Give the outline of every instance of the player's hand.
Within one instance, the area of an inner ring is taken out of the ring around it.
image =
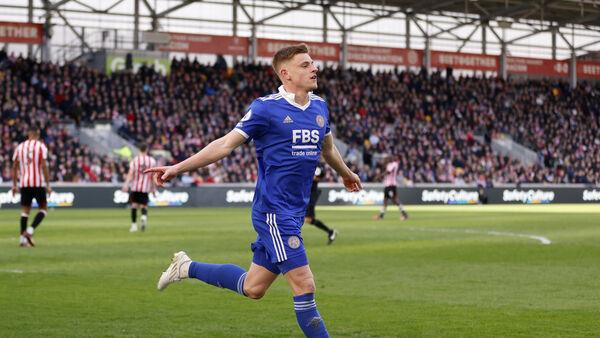
[[[164,166],[160,167],[155,167],[144,170],[144,174],[151,173],[153,174],[153,180],[157,186],[164,187],[164,184],[172,179],[178,175],[177,169],[173,166]]]
[[[346,188],[347,191],[352,192],[357,192],[361,190],[362,189],[362,185],[359,176],[354,173],[353,172],[350,176],[346,177],[343,178],[343,183]]]
[[[52,190],[50,186],[48,184],[46,187],[46,191],[48,195],[52,193]]]
[[[121,191],[126,192],[128,192],[128,186],[124,186],[126,185],[122,186]]]
[[[17,186],[13,186],[11,190],[13,196],[15,196],[18,192],[19,190]]]

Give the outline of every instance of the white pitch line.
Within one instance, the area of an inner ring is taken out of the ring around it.
[[[534,235],[508,232],[493,231],[480,231],[468,229],[461,230],[453,229],[447,229],[439,228],[441,229],[423,228],[406,228],[407,230],[414,231],[429,232],[452,233],[457,233],[480,234],[495,236],[519,237],[533,239],[538,241],[544,245],[549,245],[553,242],[546,237]]]
[[[14,273],[21,274],[25,272],[23,270],[15,269],[0,269],[0,272],[9,273]]]

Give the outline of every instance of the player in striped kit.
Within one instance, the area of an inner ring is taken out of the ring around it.
[[[155,192],[155,185],[150,174],[144,174],[144,170],[156,166],[156,160],[147,154],[148,148],[146,144],[139,144],[140,154],[133,159],[130,163],[129,170],[126,180],[123,185],[122,191],[127,192],[131,186],[129,200],[131,207],[131,223],[130,232],[134,232],[138,231],[137,222],[137,209],[141,208],[141,215],[140,219],[141,227],[141,231],[145,231],[147,225],[149,194]]]
[[[20,189],[22,211],[20,221],[20,246],[25,247],[36,246],[33,237],[34,231],[40,224],[47,214],[47,193],[50,195],[51,191],[49,180],[49,171],[46,161],[48,157],[48,150],[44,143],[39,140],[40,132],[37,127],[31,127],[28,132],[28,139],[18,145],[13,155],[12,178],[13,185],[11,190],[15,195]],[[32,204],[34,197],[38,204],[39,210],[31,225],[27,227],[28,219]],[[17,177],[21,179],[17,187]]]
[[[374,217],[374,219],[379,220],[383,219],[385,214],[388,203],[388,201],[391,201],[398,206],[401,214],[400,219],[403,220],[408,220],[408,215],[404,209],[402,204],[399,199],[397,191],[397,179],[399,168],[399,161],[392,156],[386,160],[386,170],[384,178],[384,203],[381,210],[379,214]]]

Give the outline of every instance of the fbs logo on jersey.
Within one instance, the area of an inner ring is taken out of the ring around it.
[[[315,144],[319,142],[319,130],[296,129],[295,129],[293,130],[292,131],[292,143],[296,144],[299,140],[302,143],[313,143]]]
[[[289,115],[288,116],[287,115],[283,121],[284,125],[285,124],[293,123],[293,121]]]

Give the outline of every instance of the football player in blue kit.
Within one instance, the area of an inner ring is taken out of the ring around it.
[[[154,173],[154,180],[161,186],[179,174],[204,167],[225,157],[241,144],[254,140],[258,163],[258,176],[252,208],[252,224],[257,233],[256,241],[252,243],[253,259],[248,272],[238,266],[230,264],[214,264],[192,261],[183,250],[175,253],[171,264],[162,274],[158,282],[158,289],[163,290],[171,283],[187,278],[195,278],[212,285],[229,289],[251,299],[260,299],[279,275],[283,274],[291,288],[298,324],[307,337],[329,337],[328,333],[315,301],[315,282],[303,244],[301,229],[311,193],[311,184],[320,156],[340,175],[347,190],[355,193],[362,188],[359,177],[347,167],[334,144],[329,125],[329,114],[326,101],[311,92],[317,88],[317,68],[309,55],[307,46],[302,44],[283,48],[274,55],[272,65],[282,84],[277,93],[256,99],[250,106],[245,115],[231,132],[212,142],[195,155],[173,166],[151,168],[144,171]]]

